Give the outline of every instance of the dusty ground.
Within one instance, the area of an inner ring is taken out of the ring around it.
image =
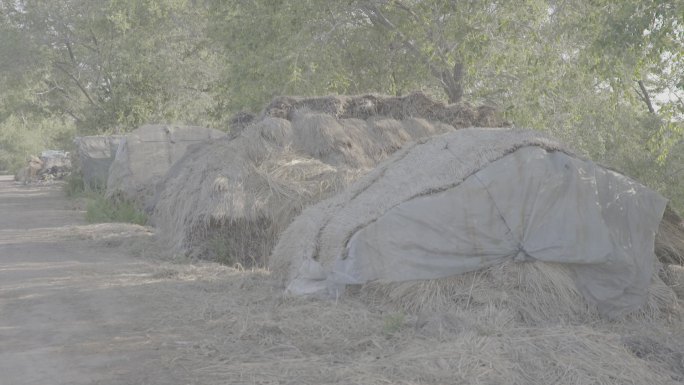
[[[554,322],[533,327],[520,323],[515,310],[500,303],[468,303],[467,308],[440,314],[411,315],[392,308],[368,304],[353,296],[336,302],[286,298],[267,272],[237,270],[214,264],[198,264],[160,252],[149,229],[133,225],[117,224],[86,225],[77,204],[64,198],[58,187],[17,186],[8,178],[0,178],[0,384],[494,384],[676,384],[684,382],[684,326],[678,319],[570,324]]]
[[[383,315],[326,304],[321,318],[329,324],[290,325],[291,330],[284,332],[277,322],[292,312],[289,301],[297,302],[295,313],[303,312],[307,321],[318,311],[319,302],[285,300],[264,271],[241,271],[210,263],[194,264],[160,255],[147,228],[123,224],[86,225],[75,202],[66,199],[58,186],[21,186],[7,177],[1,177],[0,187],[0,384],[221,384],[308,383],[339,382],[344,375],[345,362],[334,362],[333,351],[340,358],[359,346],[374,346],[371,340],[335,340],[344,344],[326,346],[325,337],[336,327],[334,317],[351,329],[374,318],[374,326],[362,333],[374,334],[383,330]],[[282,341],[287,332],[294,334],[301,346],[294,346]],[[335,329],[335,336],[346,331]]]
[[[210,265],[200,267],[174,264],[132,256],[128,241],[139,242],[149,235],[146,229],[128,225],[84,225],[82,212],[75,210],[57,186],[45,187],[20,186],[3,176],[0,184],[0,384],[171,384],[210,383],[197,380],[191,371],[183,365],[183,353],[212,355],[206,344],[219,338],[211,333],[194,332],[195,324],[204,324],[211,315],[210,303],[227,294],[217,278],[237,273],[232,270]],[[146,243],[142,243],[136,254],[143,254]]]

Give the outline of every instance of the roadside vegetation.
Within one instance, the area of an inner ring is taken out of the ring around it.
[[[108,199],[102,194],[98,192],[90,192],[87,198],[86,215],[85,213],[86,220],[90,223],[115,222],[124,222],[142,225],[147,224],[147,215],[138,209],[133,203],[126,201],[120,201]]]
[[[255,113],[276,95],[381,94],[400,95],[419,90],[448,103],[468,102],[493,106],[515,126],[546,131],[592,159],[638,179],[666,195],[681,212],[684,205],[684,2],[667,0],[586,1],[526,0],[521,2],[489,1],[383,1],[361,0],[335,2],[320,0],[278,1],[159,0],[151,1],[68,0],[57,2],[31,0],[0,0],[0,170],[16,171],[28,155],[49,147],[62,147],[76,135],[124,133],[147,123],[193,124],[229,131],[231,117],[242,111]]]
[[[123,222],[141,225],[145,225],[148,219],[147,215],[137,207],[134,203],[121,199],[107,199],[104,188],[93,188],[86,186],[82,178],[78,173],[74,173],[65,180],[64,189],[67,196],[76,199],[80,199],[84,201],[85,209],[85,218],[88,223]]]

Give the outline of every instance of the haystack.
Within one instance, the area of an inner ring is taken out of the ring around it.
[[[438,102],[422,100],[422,107],[396,114],[390,110],[369,109],[354,113],[350,102],[366,97],[325,97],[308,99],[292,98],[279,98],[269,105],[256,122],[248,126],[233,139],[220,140],[190,152],[169,172],[157,197],[153,220],[160,230],[160,234],[178,249],[229,262],[262,264],[279,235],[303,208],[345,188],[407,142],[472,125],[480,118],[493,119],[488,112],[479,112],[466,105],[445,106]],[[421,114],[428,115],[432,109],[441,111],[456,126],[437,121],[426,121]],[[373,100],[380,104],[405,100],[400,98],[373,96]],[[400,120],[377,115],[380,111],[402,119]]]
[[[75,142],[77,149],[78,168],[79,168],[86,186],[95,189],[104,189],[106,185],[109,174],[109,170],[114,160],[119,144],[123,137],[121,136],[85,136],[85,137],[76,137]]]
[[[129,133],[122,138],[118,147],[115,158],[110,168],[107,183],[107,197],[119,197],[144,205],[148,199],[154,196],[156,185],[165,175],[174,163],[183,156],[190,145],[197,144],[225,137],[225,133],[214,129],[191,126],[153,125],[145,125]]]
[[[657,234],[655,244],[656,250],[656,254],[662,263],[684,266],[684,221],[669,205],[666,209]]]
[[[535,132],[504,129],[467,129],[448,133],[404,148],[345,191],[306,210],[284,232],[273,252],[271,262],[274,270],[287,272],[287,289],[294,294],[341,295],[346,285],[362,285],[404,302],[407,307],[420,307],[435,301],[458,299],[473,301],[482,296],[501,295],[500,301],[520,301],[519,309],[529,309],[529,318],[544,317],[539,314],[591,314],[593,309],[610,318],[640,311],[648,313],[677,303],[673,293],[659,280],[654,251],[654,238],[667,201],[657,193],[624,176],[577,157],[562,145]],[[501,266],[503,279],[492,278]]]
[[[264,110],[263,114],[267,116],[291,119],[293,113],[304,110],[323,113],[339,119],[367,119],[377,116],[381,116],[397,120],[402,120],[419,117],[429,121],[445,123],[455,127],[467,127],[471,126],[488,127],[497,127],[509,124],[500,120],[494,108],[486,105],[473,107],[465,103],[448,105],[434,100],[422,92],[415,92],[402,96],[395,97],[369,94],[358,96],[333,96],[308,98],[287,96],[275,98]]]

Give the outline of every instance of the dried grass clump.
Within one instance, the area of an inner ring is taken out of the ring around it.
[[[467,103],[463,103],[447,105],[441,102],[434,100],[422,92],[414,92],[407,95],[397,97],[371,94],[358,96],[332,96],[307,98],[286,96],[275,98],[263,111],[263,115],[291,120],[294,112],[304,110],[319,112],[341,119],[367,119],[377,116],[381,116],[399,120],[414,118],[419,118],[448,124],[458,128],[473,126],[486,127],[501,127],[509,124],[501,120],[494,108],[490,106],[484,106],[474,107]]]
[[[280,296],[281,288],[268,272],[261,270],[240,270],[214,264],[155,263],[134,278],[146,284],[128,286],[146,307],[154,305],[146,320],[156,325],[153,333],[142,334],[141,340],[161,354],[145,365],[143,375],[160,373],[188,383],[214,384],[235,383],[266,384],[406,384],[529,384],[533,385],[622,384],[682,384],[684,376],[681,345],[684,341],[684,328],[681,323],[643,320],[608,322],[601,320],[575,325],[563,321],[532,325],[524,322],[512,306],[494,302],[483,305],[473,301],[467,306],[455,306],[447,311],[408,313],[387,304],[371,305],[351,296],[333,302]]]
[[[661,263],[670,264],[674,264],[684,266],[684,221],[669,205],[666,209],[659,227],[655,242],[655,251]]]
[[[674,265],[664,265],[660,273],[660,276],[665,283],[674,291],[681,301],[684,301],[684,266]]]
[[[241,274],[214,281],[214,287],[201,287],[205,301],[194,301],[195,307],[207,307],[205,311],[194,311],[193,321],[184,323],[199,347],[181,346],[173,353],[183,360],[184,369],[205,383],[224,383],[227,378],[235,382],[255,383],[356,384],[528,384],[535,385],[558,384],[679,384],[684,378],[680,345],[683,340],[681,325],[645,321],[613,322],[598,321],[576,325],[561,322],[533,325],[523,322],[512,307],[494,304],[451,307],[448,311],[407,314],[386,305],[370,305],[349,297],[335,302],[276,296],[278,289],[268,275]],[[199,313],[207,320],[195,321]]]
[[[267,107],[261,119],[247,126],[235,138],[219,140],[190,150],[167,174],[155,198],[153,220],[165,240],[177,249],[196,255],[248,265],[263,265],[280,233],[303,208],[344,189],[406,143],[456,129],[456,127],[442,122],[448,120],[460,127],[476,124],[480,114],[462,106],[447,106],[430,100],[421,94],[413,94],[403,98],[379,97],[278,98]],[[372,100],[375,107],[365,113],[352,113],[351,101]],[[428,121],[422,118],[443,116],[442,121]],[[404,107],[387,107],[390,102]]]
[[[490,306],[502,309],[507,309],[515,314],[518,321],[528,325],[535,325],[559,322],[576,324],[597,321],[601,318],[596,307],[588,303],[577,287],[570,268],[566,265],[540,262],[515,263],[511,261],[470,273],[440,279],[398,282],[399,283],[373,282],[363,285],[360,292],[363,299],[373,304],[389,303],[410,313],[433,312],[444,312],[455,308],[466,309]],[[642,308],[627,317],[638,319],[664,319],[680,316],[680,308],[674,291],[660,279],[659,274],[654,273],[647,301]]]
[[[668,370],[657,371],[650,369],[648,363],[638,358],[623,345],[619,335],[599,331],[583,326],[572,327],[560,326],[538,330],[510,327],[488,334],[480,330],[467,330],[442,343],[430,341],[419,341],[394,356],[392,366],[385,362],[385,367],[393,377],[402,379],[403,383],[432,383],[531,384],[675,384],[678,373]]]

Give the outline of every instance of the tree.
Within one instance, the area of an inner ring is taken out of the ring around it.
[[[506,119],[518,126],[547,130],[594,159],[648,180],[663,191],[671,191],[684,167],[678,167],[681,157],[671,152],[682,148],[684,105],[684,3],[665,0],[528,0],[517,2],[497,0],[351,0],[334,2],[323,0],[181,0],[0,0],[0,87],[0,122],[20,122],[28,131],[31,123],[46,120],[77,125],[80,134],[130,129],[148,122],[180,122],[227,128],[230,115],[243,110],[257,111],[276,95],[295,94],[304,95],[378,93],[400,94],[419,89],[447,102],[486,103],[498,107]]]
[[[207,123],[203,113],[212,107],[213,99],[208,95],[215,76],[217,63],[204,35],[202,20],[206,19],[206,9],[183,0],[145,1],[72,0],[61,2],[45,0],[4,0],[0,8],[4,17],[3,26],[13,34],[23,36],[22,45],[31,47],[27,54],[21,53],[17,56],[26,63],[32,54],[40,59],[29,66],[35,71],[31,80],[39,82],[42,88],[34,93],[40,97],[32,104],[42,104],[55,114],[63,114],[73,118],[82,133],[101,132],[110,129],[129,129],[150,121],[183,121],[197,123]]]

